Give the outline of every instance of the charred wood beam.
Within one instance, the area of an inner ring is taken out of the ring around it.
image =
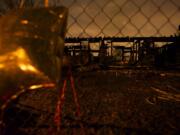
[[[84,41],[88,41],[89,43],[93,43],[102,41],[104,39],[101,37],[96,37],[92,38],[66,38],[65,41],[67,43],[78,43]]]
[[[89,43],[93,43],[102,41],[105,40],[103,41],[119,42],[138,42],[143,41],[158,42],[175,42],[180,41],[180,37],[103,37],[105,38],[99,37],[96,37],[92,38],[66,38],[65,41],[67,43],[78,43],[84,41],[88,41]]]

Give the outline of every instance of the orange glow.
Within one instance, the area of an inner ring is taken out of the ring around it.
[[[18,65],[20,69],[24,71],[28,71],[37,72],[36,67],[35,69],[32,65],[26,64],[21,64],[21,63]]]
[[[27,72],[37,72],[35,73],[40,72],[32,65],[31,61],[23,48],[19,48],[15,50],[16,51],[6,53],[6,54],[0,56],[0,69],[4,68],[6,70],[11,69],[15,67],[17,67],[21,70]]]
[[[3,68],[4,68],[4,64],[0,64],[0,69]]]
[[[47,7],[49,6],[49,0],[45,0],[44,3],[46,8]]]
[[[53,83],[46,83],[44,84],[39,84],[30,86],[29,89],[32,90],[40,88],[44,88],[45,86],[45,88],[50,87],[55,87],[55,84]]]
[[[21,20],[21,24],[28,24],[29,23],[28,20]]]
[[[22,48],[18,48],[16,51],[12,52],[12,55],[16,57],[20,60],[22,60],[29,61],[26,54],[25,50]]]

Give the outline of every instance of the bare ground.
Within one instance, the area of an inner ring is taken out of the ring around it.
[[[61,131],[59,134],[80,135],[82,129],[79,124],[83,125],[85,135],[162,135],[176,135],[180,134],[180,71],[168,71],[144,69],[122,69],[120,70],[102,70],[78,72],[74,73],[75,83],[81,109],[82,115],[80,119],[75,116],[76,107],[73,98],[69,82],[65,97],[65,101],[62,113],[63,114]],[[11,104],[8,107],[5,112],[4,120],[6,124],[5,135],[36,135],[57,134],[53,120],[54,113],[57,100],[57,91],[50,89],[40,89],[37,91],[32,91],[24,94]]]

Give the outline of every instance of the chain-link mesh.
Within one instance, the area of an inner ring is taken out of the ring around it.
[[[79,37],[102,36],[168,36],[173,34],[177,32],[178,25],[180,24],[180,1],[178,0],[119,0],[72,0],[64,1],[66,0],[61,0],[56,2],[56,3],[64,5],[69,8],[69,21],[67,37]]]

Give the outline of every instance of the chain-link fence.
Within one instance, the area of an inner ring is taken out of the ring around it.
[[[86,38],[93,37],[130,37],[161,37],[168,36],[168,37],[172,36],[179,35],[178,28],[180,24],[180,0],[162,0],[158,1],[154,0],[70,0],[68,1],[60,0],[49,4],[59,4],[68,7],[69,11],[68,27],[67,32],[67,37],[88,37]],[[117,41],[119,46],[131,47],[128,53],[124,54],[124,49],[122,48],[109,47],[109,55],[116,55],[114,50],[119,50],[117,51],[123,54],[120,54],[123,60],[127,62],[120,62],[123,63],[136,63],[140,58],[139,47],[143,44],[139,43],[136,49],[133,49],[133,44],[137,44],[134,42],[148,42],[144,39],[140,40],[129,41],[121,43],[119,43],[123,41]],[[158,43],[152,39],[153,44],[156,46],[161,46],[166,44],[169,42],[161,40]],[[112,44],[109,46],[115,46],[111,38],[110,41]],[[97,49],[99,47],[95,47],[95,43],[93,43],[93,47]],[[127,60],[124,59],[126,54],[127,54]],[[136,59],[131,61],[131,57],[132,55],[132,59]],[[134,51],[134,55],[132,52]]]
[[[180,0],[121,0],[72,0],[64,1],[66,0],[62,0],[55,2],[64,5],[69,8],[69,13],[68,30],[67,37],[81,37],[102,36],[168,36],[176,33],[180,22]]]

